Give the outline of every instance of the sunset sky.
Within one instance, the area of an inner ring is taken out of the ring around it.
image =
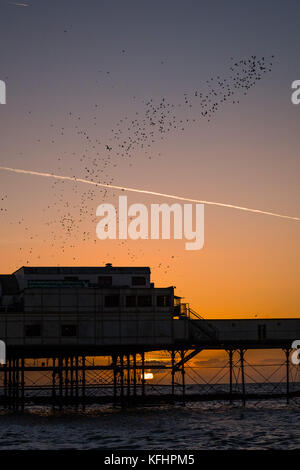
[[[291,83],[300,78],[299,46],[300,42],[299,20],[300,4],[296,1],[185,1],[169,0],[159,1],[33,0],[20,3],[0,0],[0,77],[7,85],[7,105],[0,105],[0,166],[4,166],[85,178],[94,178],[99,182],[237,205],[300,217],[300,150],[299,131],[300,107],[291,103]],[[151,266],[152,280],[159,286],[175,285],[177,294],[183,296],[195,310],[207,317],[276,317],[298,316],[300,312],[300,222],[226,208],[205,206],[205,247],[199,251],[185,251],[184,240],[99,241],[96,237],[96,207],[104,201],[116,204],[120,192],[92,187],[82,184],[0,171],[0,273],[9,273],[24,265],[98,266],[110,262],[117,266]],[[209,121],[202,116],[198,93],[208,93],[208,79],[230,80],[232,63],[252,57],[265,58],[273,67],[245,94],[238,92],[237,96],[222,103]],[[143,147],[134,148],[129,156],[118,155],[118,145],[124,136],[132,138],[130,122],[143,118],[150,99],[155,103],[172,103],[178,125],[160,139],[157,135]],[[127,200],[146,204],[168,202],[163,198],[130,193]],[[184,107],[185,95],[193,97],[192,108]],[[122,129],[121,140],[116,140],[116,129]]]

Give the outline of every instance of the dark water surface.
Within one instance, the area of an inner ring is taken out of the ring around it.
[[[247,404],[245,408],[238,404],[232,406],[213,402],[180,406],[146,407],[121,410],[108,407],[90,407],[84,413],[67,411],[62,414],[35,407],[29,408],[24,414],[13,414],[3,411],[0,416],[0,449],[135,449],[158,450],[170,449],[183,450],[210,449],[291,449],[300,448],[300,402],[293,401],[289,406],[282,401],[271,400]]]

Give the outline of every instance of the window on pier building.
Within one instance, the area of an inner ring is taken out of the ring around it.
[[[28,337],[37,337],[41,336],[41,325],[39,324],[33,324],[29,325],[25,325],[25,336]]]
[[[75,325],[61,325],[61,336],[66,337],[73,337],[77,335],[77,326]]]
[[[106,295],[105,298],[105,307],[118,307],[119,305],[119,295]]]
[[[136,307],[137,300],[136,297],[137,296],[131,295],[127,296],[126,297],[126,307],[130,308],[131,307]]]
[[[151,307],[152,305],[152,297],[149,295],[142,295],[137,297],[137,301],[138,307]]]
[[[132,279],[132,286],[145,286],[146,284],[146,278],[142,276],[133,276]]]
[[[111,287],[112,285],[112,276],[99,276],[98,279],[98,283],[99,287]]]
[[[170,305],[170,296],[166,295],[158,295],[156,299],[156,303],[157,307],[169,307]]]

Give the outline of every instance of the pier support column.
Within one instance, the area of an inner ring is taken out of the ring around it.
[[[18,358],[14,357],[13,360],[13,372],[12,370],[13,378],[13,410],[17,410],[18,408]]]
[[[11,362],[12,364],[12,385],[12,408],[15,412],[16,406],[16,361],[15,357],[13,357]]]
[[[121,353],[120,358],[120,389],[121,405],[123,408],[124,404],[124,357],[123,353]]]
[[[245,406],[246,402],[245,384],[245,380],[244,365],[244,355],[245,351],[246,350],[240,349],[240,360],[241,370],[242,388],[242,394],[243,406]]]
[[[8,408],[11,409],[12,403],[12,361],[11,356],[8,360]]]
[[[172,397],[174,403],[175,395],[175,352],[173,349],[171,352],[171,367],[172,365],[171,374],[171,385]]]
[[[11,387],[12,393],[11,395],[12,399],[12,409],[15,410],[15,357],[13,357],[11,363],[11,369],[12,385],[12,389]]]
[[[137,387],[136,366],[136,355],[134,352],[133,357],[133,394],[135,398],[137,394]]]
[[[231,348],[228,352],[229,356],[229,390],[230,400],[230,404],[232,404],[233,384],[233,358],[234,352]]]
[[[184,366],[185,352],[183,349],[181,352],[181,359],[182,363],[181,368],[182,388],[182,398],[183,402],[182,403],[184,407],[185,405],[185,370]]]
[[[127,395],[129,398],[130,394],[130,387],[131,383],[130,385],[131,380],[129,379],[131,379],[130,374],[131,376],[130,371],[131,373],[130,368],[130,354],[127,354]]]
[[[85,361],[86,359],[84,354],[82,357],[82,407],[83,411],[85,410],[85,406],[86,388],[86,376]]]
[[[141,354],[142,366],[142,395],[144,398],[145,394],[145,357],[144,350]]]
[[[16,357],[15,360],[14,368],[15,370],[15,409],[18,410],[19,408],[19,380],[20,376],[19,371],[19,357]]]
[[[114,353],[114,355],[112,355],[112,359],[113,375],[113,401],[115,407],[117,403],[117,357]]]
[[[70,392],[73,402],[74,396],[74,358],[73,354],[70,358],[71,377],[71,388]]]
[[[4,407],[7,408],[7,400],[8,394],[7,394],[8,376],[8,372],[7,363],[3,365],[4,369]]]
[[[52,407],[53,411],[55,409],[56,393],[56,359],[54,356],[52,359]]]
[[[65,366],[64,371],[65,375],[64,376],[65,394],[65,403],[67,403],[69,392],[69,357],[67,356],[66,355],[64,359],[65,363]]]
[[[21,410],[24,411],[25,401],[25,361],[24,356],[21,360]]]
[[[63,358],[61,354],[58,359],[58,369],[59,387],[59,408],[60,412],[62,410],[63,402]]]
[[[79,361],[78,354],[76,354],[75,359],[75,396],[76,408],[78,407],[79,397]]]
[[[289,361],[290,351],[292,351],[288,348],[284,350],[286,358],[286,396],[286,400],[287,404],[289,404],[290,398],[290,359]]]

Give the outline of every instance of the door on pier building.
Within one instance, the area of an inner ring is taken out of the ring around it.
[[[258,339],[261,340],[265,340],[266,338],[266,326],[265,324],[262,324],[258,325]]]

